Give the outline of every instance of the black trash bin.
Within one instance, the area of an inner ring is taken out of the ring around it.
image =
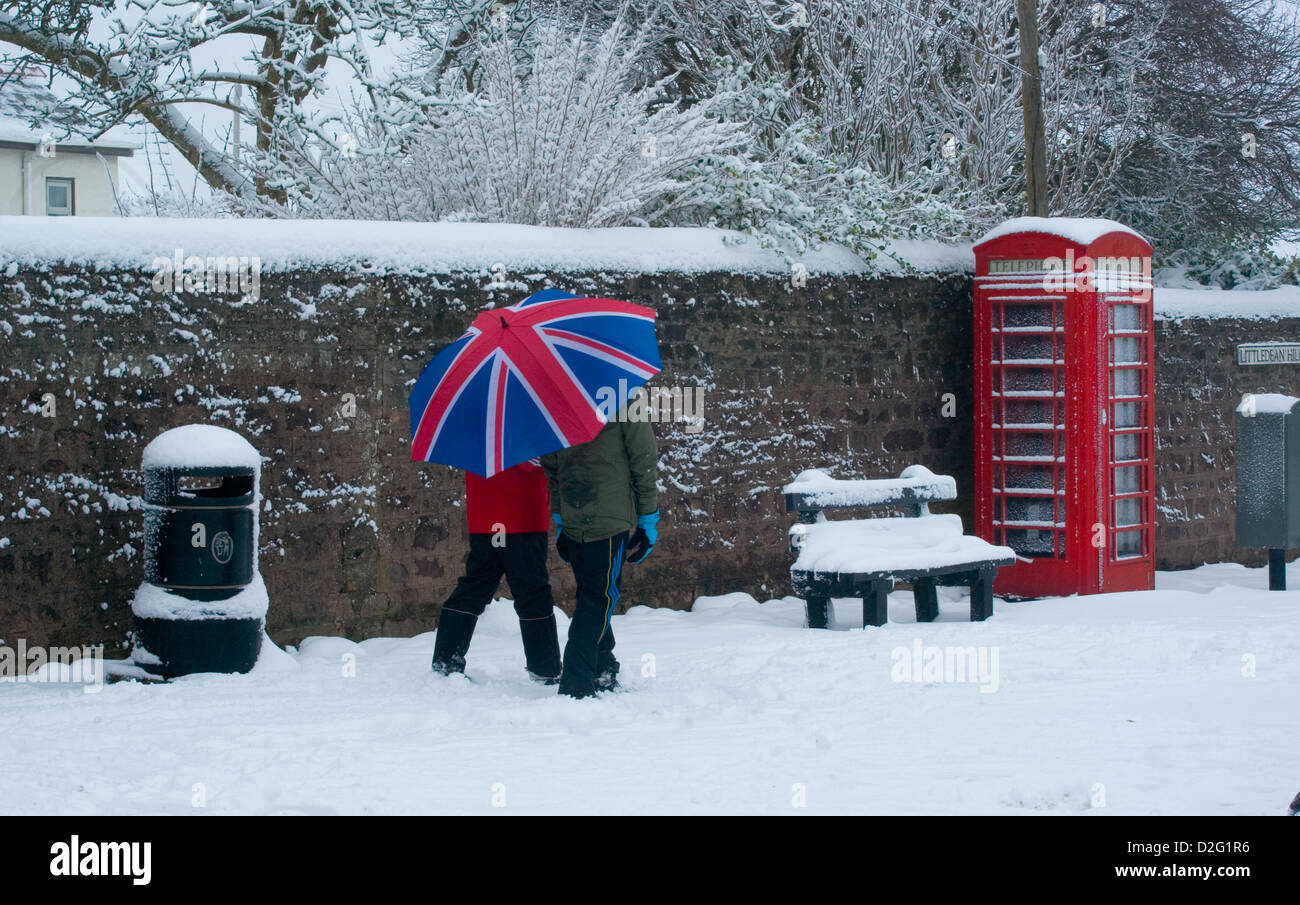
[[[143,466],[145,491],[145,581],[133,600],[137,650],[133,658],[146,669],[167,678],[199,672],[243,673],[252,669],[261,650],[267,601],[256,560],[260,459],[256,450],[235,432],[211,425],[190,425],[165,432],[146,447]]]
[[[1240,547],[1268,548],[1270,590],[1285,590],[1285,551],[1300,546],[1300,399],[1280,394],[1247,394],[1236,410],[1236,542]]]

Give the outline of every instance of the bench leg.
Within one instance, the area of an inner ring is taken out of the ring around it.
[[[863,626],[882,626],[886,624],[887,620],[888,595],[892,589],[892,580],[877,580],[869,583],[862,596],[863,604]]]
[[[993,614],[993,585],[997,570],[986,570],[979,573],[979,577],[970,587],[970,621],[984,621]]]
[[[833,605],[828,597],[815,597],[809,596],[806,600],[807,627],[814,629],[829,629],[834,619],[833,612]]]
[[[917,623],[934,621],[939,613],[937,590],[933,579],[921,578],[913,581],[913,590],[915,602],[916,619]]]

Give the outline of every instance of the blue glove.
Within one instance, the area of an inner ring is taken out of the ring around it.
[[[657,542],[657,524],[660,519],[660,514],[658,510],[654,512],[646,515],[638,516],[637,523],[638,528],[645,531],[651,547]]]
[[[658,510],[652,513],[638,517],[636,530],[629,543],[626,561],[635,564],[644,560],[650,553],[657,541],[657,524],[660,518]]]
[[[552,513],[552,520],[557,532],[556,539],[556,547],[557,553],[561,560],[567,564],[570,562],[568,554],[568,547],[569,539],[562,534],[562,516],[558,513]]]

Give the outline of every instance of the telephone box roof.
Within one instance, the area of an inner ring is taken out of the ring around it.
[[[1006,221],[993,229],[977,242],[975,248],[1004,236],[1020,233],[1041,233],[1060,237],[1081,245],[1089,245],[1104,235],[1115,232],[1131,235],[1150,245],[1149,241],[1134,230],[1116,221],[1102,218],[1022,217]]]

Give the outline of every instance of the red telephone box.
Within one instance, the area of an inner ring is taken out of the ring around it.
[[[1113,221],[1023,217],[1003,224],[977,243],[974,299],[975,399],[975,531],[982,539],[1015,549],[1019,561],[999,571],[994,591],[1009,597],[1035,597],[1150,589],[1154,587],[1154,392],[1151,245],[1135,232]]]

